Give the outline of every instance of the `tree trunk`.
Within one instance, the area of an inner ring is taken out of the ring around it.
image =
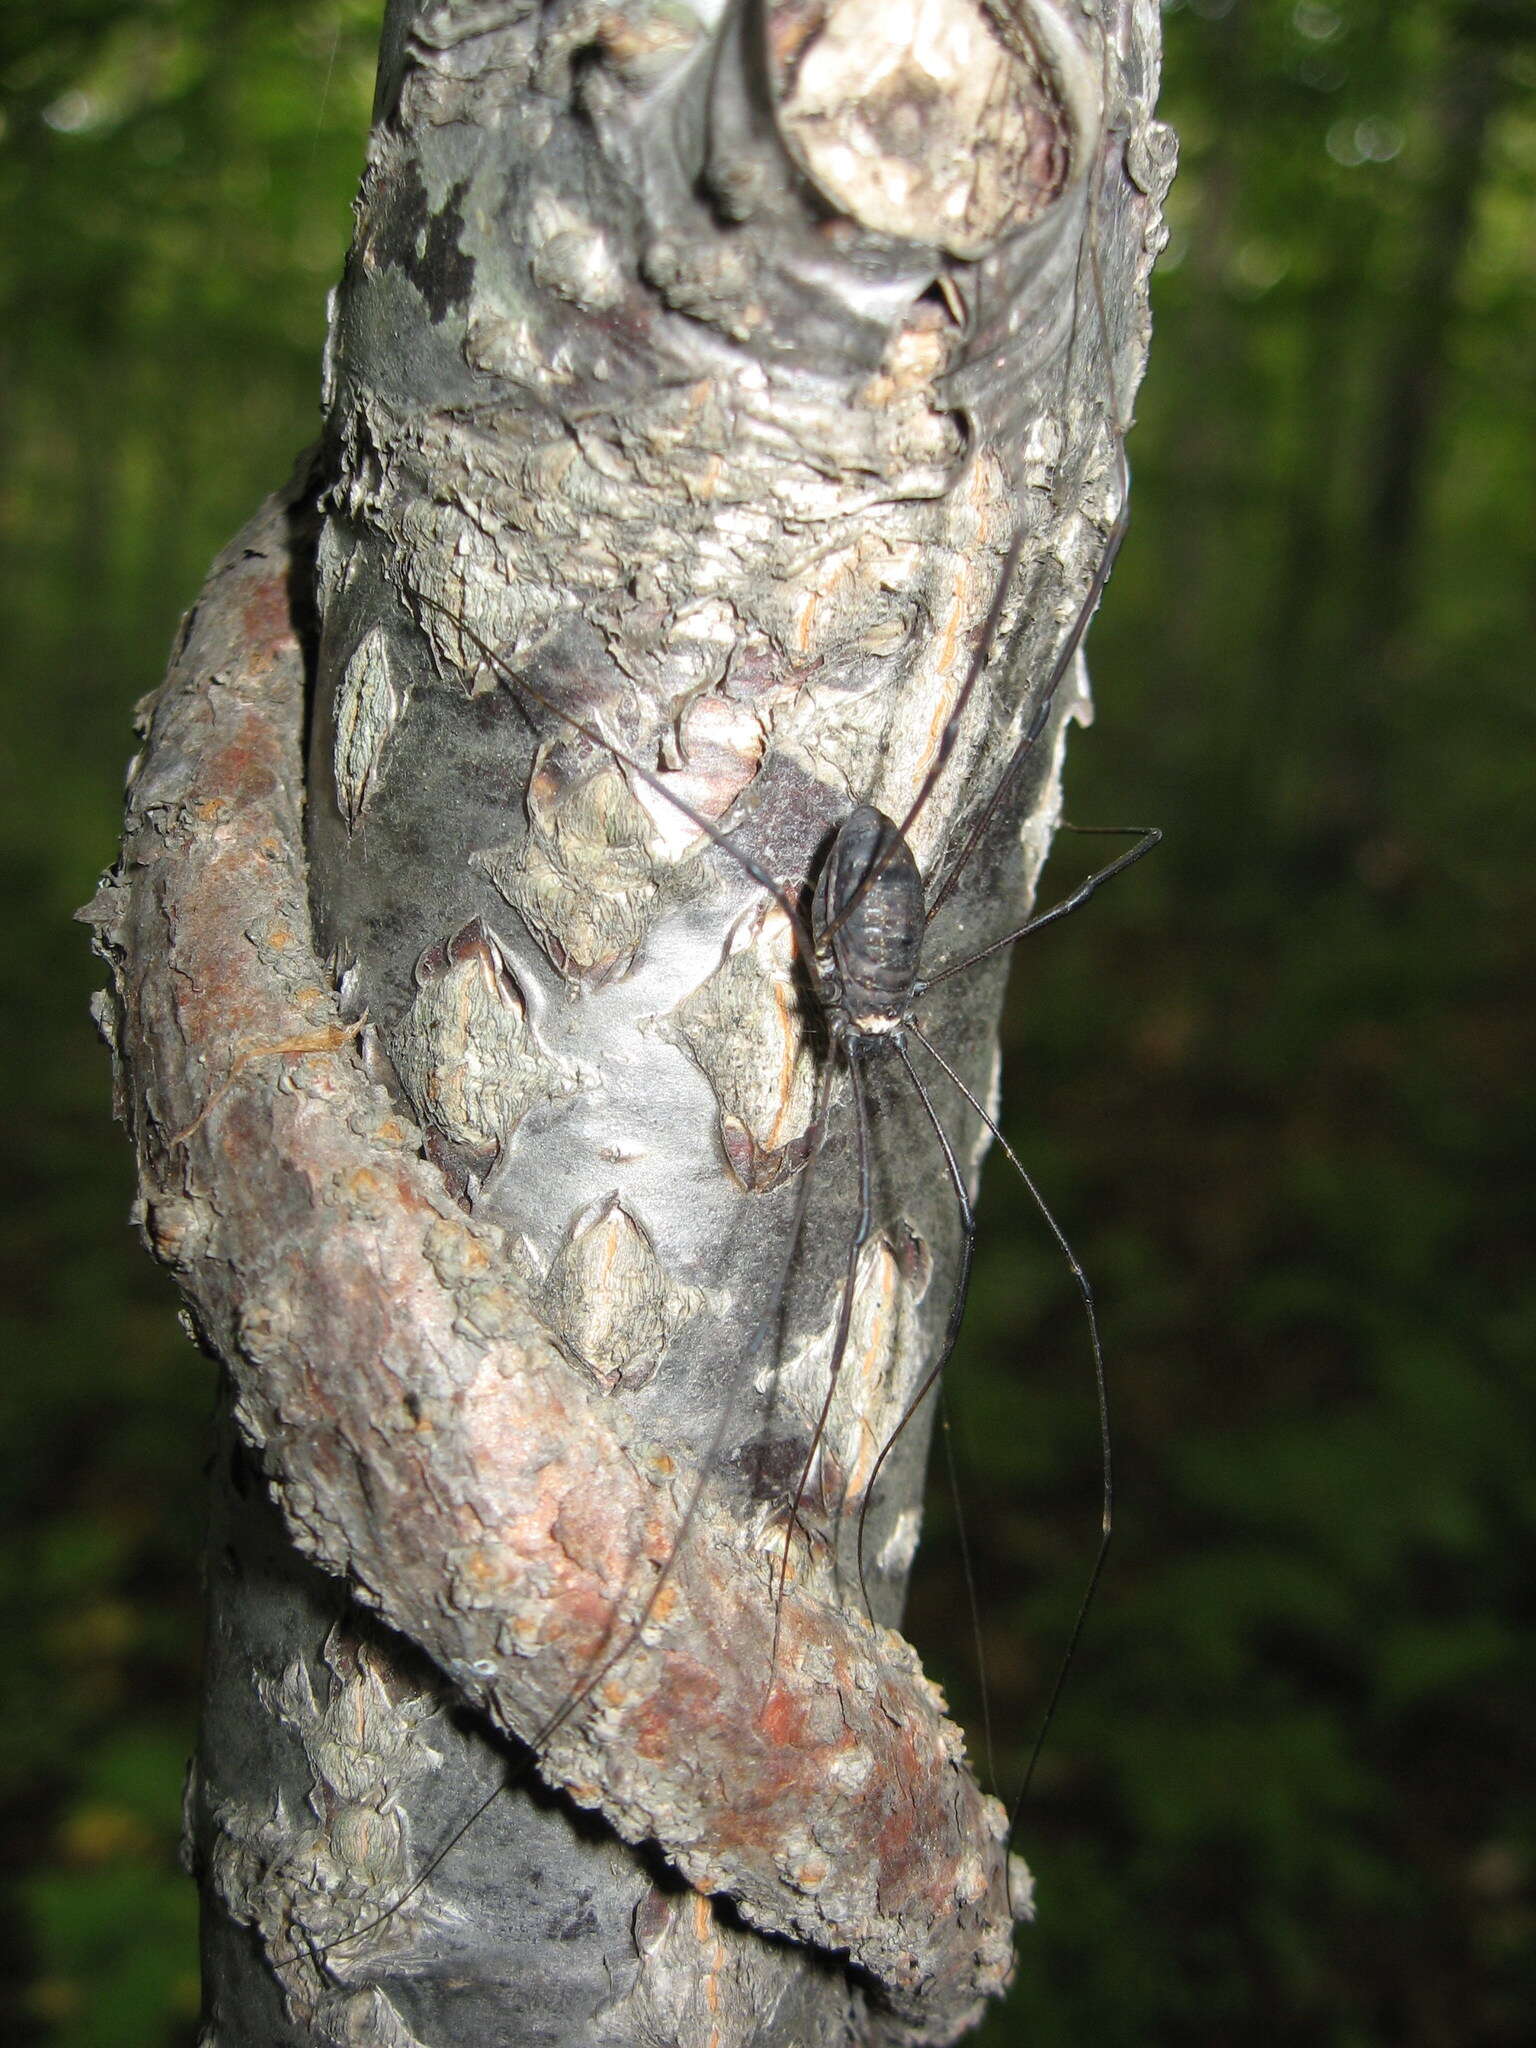
[[[903,820],[931,899],[953,880],[924,940],[925,976],[1022,923],[1055,818],[1064,727],[1087,706],[1077,642],[1124,514],[1121,435],[1146,348],[1146,286],[1172,150],[1153,119],[1156,6],[1029,0],[708,7],[449,0],[390,9],[355,245],[332,318],[326,449],[216,563],[152,712],[130,789],[124,859],[92,910],[116,983],[107,1007],[152,1247],[175,1268],[232,1392],[215,1482],[206,1712],[187,1816],[203,1891],[208,2043],[821,2043],[954,2040],[1012,1968],[1005,1828],[896,1624],[916,1536],[928,1383],[956,1300],[964,1231],[934,1126],[895,1058],[866,1056],[869,1230],[861,1235],[850,1050],[818,1008],[825,977],[795,945],[833,831],[861,803]],[[993,1095],[1004,953],[922,997],[922,1028],[980,1100]],[[981,1121],[941,1082],[940,1120],[970,1182],[984,1148]],[[300,771],[306,661],[314,671],[307,818]]]

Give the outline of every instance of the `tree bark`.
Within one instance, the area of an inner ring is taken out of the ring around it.
[[[865,801],[904,819],[929,890],[980,831],[927,938],[927,973],[1022,922],[1057,813],[1064,728],[1087,707],[1076,641],[1123,513],[1122,431],[1146,351],[1146,287],[1172,149],[1154,121],[1156,9],[969,1],[725,8],[464,0],[390,9],[355,245],[332,321],[326,449],[216,563],[147,723],[119,867],[91,910],[115,981],[106,1007],[153,1249],[174,1268],[232,1390],[216,1479],[206,1714],[189,1793],[189,1843],[204,1888],[208,2042],[949,2042],[1012,1969],[1004,1824],[896,1623],[917,1531],[924,1411],[897,1434],[941,1349],[960,1258],[960,1219],[927,1114],[894,1066],[870,1067],[873,1225],[846,1302],[856,1176],[845,1082],[769,875],[797,909],[841,818]],[[923,999],[923,1024],[979,1098],[994,1094],[1002,956]],[[942,1118],[973,1181],[985,1134],[947,1098]],[[307,819],[300,757],[307,662],[314,673]]]

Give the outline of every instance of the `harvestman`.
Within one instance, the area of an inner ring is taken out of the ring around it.
[[[448,607],[414,589],[405,601],[444,614],[528,716],[526,698],[654,790],[714,847],[734,860],[783,912],[826,1041],[806,1158],[775,1305],[750,1338],[746,1366],[781,1313],[805,1219],[809,1187],[825,1146],[839,1061],[848,1069],[858,1177],[857,1211],[846,1254],[825,1391],[787,1513],[776,1604],[775,1642],[794,1535],[825,1433],[849,1345],[860,1260],[873,1228],[867,1062],[893,1056],[910,1082],[938,1144],[958,1211],[961,1239],[954,1290],[938,1353],[872,1466],[858,1512],[857,1559],[863,1604],[865,1526],[878,1479],[897,1443],[942,1377],[964,1316],[975,1237],[974,1211],[953,1143],[908,1050],[908,1039],[920,1047],[995,1141],[1022,1181],[1070,1266],[1083,1305],[1092,1355],[1101,1457],[1101,1525],[1094,1558],[1012,1811],[1017,1821],[1104,1567],[1112,1529],[1113,1481],[1106,1372],[1092,1288],[1056,1218],[989,1111],[916,1019],[928,992],[1075,912],[1161,841],[1158,828],[1085,828],[1134,840],[1126,851],[1085,878],[1066,897],[965,956],[922,972],[927,933],[992,826],[1047,726],[1055,695],[1077,653],[1114,564],[1127,522],[1129,477],[1118,423],[1112,427],[1117,510],[1098,568],[1042,685],[1026,697],[1021,737],[941,880],[931,891],[907,840],[948,763],[970,700],[990,661],[1022,546],[1022,533],[1011,543],[972,662],[917,792],[899,823],[867,803],[857,806],[838,825],[814,883],[808,918],[793,885],[778,878],[605,732],[543,694]],[[539,1751],[640,1638],[667,1580],[669,1565],[658,1574],[636,1619],[529,1745]],[[319,1962],[390,1918],[433,1874],[504,1788],[497,1786],[466,1818],[391,1907],[312,1957]],[[680,1550],[708,1487],[713,1457],[707,1454],[681,1525]],[[724,1441],[732,1407],[728,1399],[714,1448]],[[1090,232],[1089,262],[1104,321]]]
[[[787,1584],[791,1546],[833,1403],[850,1336],[860,1257],[872,1228],[871,1167],[865,1062],[893,1054],[918,1096],[943,1157],[962,1226],[959,1270],[939,1352],[872,1467],[858,1514],[858,1550],[862,1596],[865,1523],[879,1475],[898,1440],[940,1380],[963,1319],[975,1237],[974,1211],[953,1144],[906,1047],[909,1036],[938,1067],[997,1143],[1021,1179],[1070,1265],[1087,1317],[1097,1397],[1102,1479],[1101,1527],[1094,1560],[1034,1744],[1014,1813],[1026,1794],[1105,1563],[1112,1525],[1113,1486],[1105,1369],[1092,1288],[1062,1229],[994,1118],[915,1019],[926,992],[1076,911],[1161,841],[1157,828],[1098,828],[1134,836],[1131,848],[1084,879],[1064,898],[974,952],[920,973],[925,937],[1044,731],[1056,691],[1081,642],[1110,570],[1124,529],[1126,472],[1119,463],[1121,507],[1100,567],[1029,716],[1023,736],[939,887],[930,894],[906,839],[946,764],[953,735],[989,658],[1020,547],[1012,547],[972,664],[924,780],[900,825],[869,804],[856,807],[837,828],[816,882],[809,922],[787,887],[639,761],[602,733],[516,676],[461,618],[453,623],[513,693],[528,697],[657,791],[773,898],[788,920],[828,1042],[812,1122],[815,1144],[801,1171],[801,1189],[774,1312],[760,1323],[748,1347],[755,1352],[779,1309],[804,1222],[807,1194],[824,1144],[839,1053],[849,1075],[858,1165],[858,1210],[846,1257],[826,1389],[787,1515],[777,1600]],[[635,1621],[530,1745],[535,1751],[550,1739],[637,1641],[667,1581],[664,1566]],[[344,1948],[395,1913],[431,1876],[503,1789],[499,1785],[471,1813],[386,1913],[341,1937],[314,1960]],[[678,1538],[681,1547],[708,1485],[712,1458],[706,1456]],[[729,1400],[717,1430],[722,1441],[732,1411]]]
[[[944,770],[960,721],[989,657],[1020,548],[1013,544],[977,652],[924,779],[901,825],[871,805],[859,805],[838,825],[816,882],[809,924],[789,889],[624,748],[508,670],[498,655],[459,619],[453,622],[514,696],[525,695],[646,783],[772,896],[787,919],[828,1040],[829,1055],[840,1052],[850,1079],[858,1164],[858,1213],[850,1235],[826,1388],[789,1509],[779,1575],[780,1601],[788,1579],[791,1544],[834,1400],[849,1341],[859,1262],[872,1228],[871,1167],[865,1061],[894,1053],[916,1093],[941,1150],[960,1216],[962,1238],[958,1277],[940,1351],[874,1464],[860,1507],[857,1537],[862,1594],[865,1525],[879,1475],[899,1438],[937,1384],[956,1341],[966,1302],[975,1236],[974,1212],[953,1144],[906,1047],[909,1036],[922,1048],[993,1137],[1023,1182],[1072,1269],[1087,1319],[1098,1399],[1103,1485],[1100,1543],[1066,1656],[1069,1663],[1104,1563],[1112,1522],[1112,1479],[1105,1370],[1092,1289],[1066,1237],[1028,1172],[980,1100],[917,1022],[916,1011],[928,991],[1071,914],[1161,842],[1158,828],[1092,828],[1135,839],[1130,849],[1084,879],[1068,896],[982,947],[925,975],[920,972],[926,935],[1044,730],[1057,688],[1080,644],[1111,568],[1124,529],[1126,472],[1119,462],[1121,508],[1100,566],[1035,704],[1023,736],[940,886],[930,896],[907,837]],[[801,1236],[810,1181],[826,1138],[836,1057],[825,1059],[811,1128],[816,1138],[805,1166],[780,1297]],[[1065,1675],[1065,1663],[1046,1713],[1047,1724]],[[751,1340],[756,1350],[769,1317]]]

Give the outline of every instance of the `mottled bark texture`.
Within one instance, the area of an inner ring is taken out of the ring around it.
[[[894,1057],[868,1059],[872,1217],[828,1399],[858,1192],[848,1082],[793,931],[837,823],[863,801],[903,818],[932,894],[1033,728],[1040,734],[926,934],[928,973],[1021,922],[1055,818],[1065,724],[1087,708],[1073,643],[1123,508],[1121,435],[1146,348],[1146,289],[1172,147],[1154,121],[1154,0],[852,0],[813,6],[448,0],[391,8],[355,244],[333,316],[324,456],[220,558],[147,720],[121,863],[92,910],[115,981],[105,1012],[141,1166],[145,1228],[230,1375],[232,1428],[217,1469],[207,1716],[188,1801],[191,1849],[204,1884],[209,2043],[918,2043],[956,2039],[1012,1968],[1002,1809],[979,1793],[941,1701],[894,1628],[917,1533],[924,1417],[905,1429],[868,1502],[863,1605],[855,1535],[874,1469],[936,1358],[955,1290],[960,1220],[932,1127]],[[1001,958],[925,997],[921,1022],[981,1098],[994,1094]],[[939,1110],[971,1175],[983,1134],[942,1079]],[[314,669],[307,820],[300,762],[307,660]],[[996,592],[1008,583],[989,660],[967,688]]]

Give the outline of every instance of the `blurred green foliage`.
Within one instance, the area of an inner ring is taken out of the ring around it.
[[[1020,950],[1011,1025],[1010,1131],[1072,1232],[1101,1296],[1115,1383],[1120,1494],[1115,1558],[1019,1830],[1041,1890],[1015,1993],[983,2042],[1513,2048],[1536,2005],[1536,1747],[1531,1738],[1536,1302],[1528,1276],[1535,843],[1529,650],[1536,625],[1536,21],[1526,0],[1188,0],[1169,7],[1165,105],[1185,148],[1138,427],[1133,531],[1092,644],[1102,726],[1073,747],[1070,812],[1082,822],[1158,821],[1168,846],[1073,919]],[[209,559],[315,431],[324,291],[339,269],[369,106],[378,6],[355,0],[11,0],[1,17],[0,566],[8,625],[3,790],[7,1205],[0,1231],[6,1461],[2,1789],[15,1883],[1,1920],[6,2039],[70,2048],[191,2043],[196,1999],[192,1892],[175,1867],[178,1784],[195,1708],[200,1469],[212,1374],[176,1329],[172,1294],[125,1228],[131,1186],[85,1004],[99,978],[69,917],[110,855],[129,717]],[[1006,1174],[988,1173],[977,1296],[952,1384],[970,1541],[982,1590],[998,1782],[1016,1785],[1091,1556],[1097,1485],[1087,1352],[1069,1278]],[[964,1651],[945,1649],[938,1623],[961,1605],[942,1490],[914,1617],[979,1727]]]
[[[10,1168],[0,1240],[0,1423],[8,1482],[0,1570],[7,1655],[0,1666],[6,1847],[15,1882],[0,1916],[0,2037],[72,2048],[158,2048],[195,2039],[195,1899],[176,1862],[180,1785],[195,1713],[201,1484],[212,1371],[177,1329],[174,1295],[127,1229],[131,1190],[126,1147],[107,1121],[106,1065],[84,1005],[102,976],[70,918],[111,856],[133,701],[158,680],[178,611],[194,598],[210,558],[316,434],[325,291],[339,273],[367,125],[379,10],[372,0],[7,1],[0,26],[0,579],[6,626],[0,816],[5,852],[3,1057],[14,1082],[0,1102],[0,1143]]]

